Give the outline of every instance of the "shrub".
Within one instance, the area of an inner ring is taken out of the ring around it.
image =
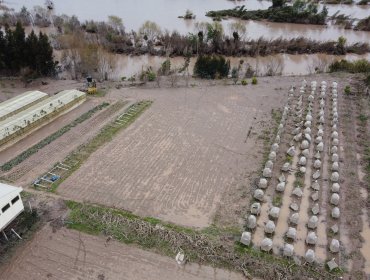
[[[148,77],[148,81],[154,81],[156,78],[156,74],[152,71],[148,71],[147,76]]]
[[[361,59],[353,62],[350,62],[346,60],[343,60],[337,61],[329,65],[329,70],[330,72],[334,72],[343,71],[353,73],[365,73],[370,72],[370,62],[365,59]]]
[[[241,81],[241,84],[244,86],[248,85],[247,79],[246,81],[245,79]]]
[[[255,85],[259,82],[258,81],[256,77],[253,77],[252,80],[252,84]]]
[[[347,85],[344,90],[345,94],[349,95],[350,93],[351,95],[351,89],[349,85]]]
[[[194,73],[195,75],[200,77],[201,78],[211,79],[227,77],[229,72],[230,66],[230,62],[228,59],[227,62],[223,56],[209,55],[200,55],[198,57],[194,67]]]

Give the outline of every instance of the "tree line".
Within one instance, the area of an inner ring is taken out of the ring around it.
[[[0,30],[0,74],[5,75],[27,75],[31,77],[55,75],[55,73],[57,62],[54,61],[53,56],[53,49],[50,43],[47,35],[40,32],[38,36],[33,31],[26,37],[25,31],[21,23],[19,21],[13,31],[9,26],[5,26],[5,31]]]

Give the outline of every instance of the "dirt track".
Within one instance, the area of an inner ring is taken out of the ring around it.
[[[175,279],[182,280],[227,279],[233,280],[244,279],[241,275],[235,273],[206,266],[201,266],[194,264],[186,264],[184,267],[177,265],[174,258],[165,257],[114,241],[107,242],[104,238],[92,236],[63,228],[53,233],[51,227],[45,225],[15,258],[12,262],[0,269],[0,280],[22,280],[26,279],[33,280],[51,279],[66,280],[85,280],[89,279],[102,280],[118,279],[123,280],[146,280],[171,280]]]

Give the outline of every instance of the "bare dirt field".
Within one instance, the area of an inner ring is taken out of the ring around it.
[[[140,99],[154,99],[153,105],[137,121],[90,157],[85,164],[59,187],[58,192],[65,198],[81,201],[87,201],[130,210],[139,215],[156,217],[178,224],[195,227],[205,227],[212,223],[212,219],[225,194],[232,192],[231,188],[237,179],[247,182],[243,175],[260,167],[256,162],[255,139],[249,138],[252,129],[258,131],[261,127],[260,121],[271,118],[271,109],[280,108],[285,95],[274,89],[274,84],[264,82],[257,86],[243,87],[222,86],[214,87],[200,87],[189,89],[129,89],[112,92],[111,97],[125,96]],[[274,103],[266,103],[266,99],[273,99]]]
[[[174,258],[166,257],[142,250],[133,246],[128,246],[113,240],[108,241],[104,238],[92,236],[63,228],[54,232],[50,226],[46,226],[35,234],[34,238],[14,256],[12,262],[0,268],[0,280],[22,280],[26,279],[33,280],[51,279],[66,280],[84,280],[90,279],[98,280],[121,279],[133,280],[137,279],[166,280],[178,279],[180,280],[227,279],[233,280],[244,279],[241,275],[235,273],[206,266],[202,266],[195,264],[177,265]]]

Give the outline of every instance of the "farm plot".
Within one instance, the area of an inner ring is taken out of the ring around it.
[[[88,279],[156,279],[160,280],[173,279],[185,280],[218,279],[228,279],[232,280],[243,279],[242,275],[227,271],[206,266],[191,264],[185,266],[178,266],[174,258],[173,259],[142,250],[132,246],[128,246],[113,240],[92,236],[63,228],[55,232],[51,227],[46,226],[38,232],[30,243],[13,258],[12,262],[0,269],[0,280],[10,279],[14,280],[33,279],[57,279],[62,280],[79,279],[83,280]]]
[[[118,114],[125,104],[122,102],[117,102],[94,115],[90,118],[82,123],[74,127],[55,140],[27,158],[9,171],[5,172],[1,172],[1,176],[9,181],[14,182],[19,185],[23,185],[24,186],[29,184],[38,178],[41,174],[49,171],[58,161],[62,161],[67,154],[92,137],[108,122]]]
[[[344,230],[339,234],[341,223],[341,213],[343,206],[341,196],[340,175],[341,170],[338,126],[338,85],[334,81],[329,89],[326,82],[322,81],[317,91],[317,81],[312,81],[309,87],[304,80],[298,94],[292,86],[277,132],[276,138],[272,146],[257,188],[254,192],[251,207],[247,219],[246,230],[242,235],[241,242],[247,245],[252,244],[264,251],[270,251],[288,257],[298,256],[308,263],[323,263],[334,258],[336,260],[327,263],[333,270],[341,259],[340,255],[345,253],[344,241],[347,237]]]
[[[199,227],[206,227],[212,222],[212,218],[224,194],[230,190],[235,178],[249,169],[257,169],[254,158],[248,157],[255,144],[246,140],[252,125],[256,125],[254,118],[260,120],[270,115],[271,108],[279,104],[282,97],[275,96],[278,102],[262,107],[266,95],[261,92],[246,92],[242,89],[231,91],[226,87],[220,89],[211,87],[199,89],[178,89],[175,94],[172,90],[162,90],[156,95],[148,91],[146,97],[155,96],[154,104],[130,127],[116,136],[112,141],[93,154],[76,172],[60,185],[58,193],[66,198],[79,201],[87,201],[113,207],[122,208],[143,216],[151,216],[186,226]]]

